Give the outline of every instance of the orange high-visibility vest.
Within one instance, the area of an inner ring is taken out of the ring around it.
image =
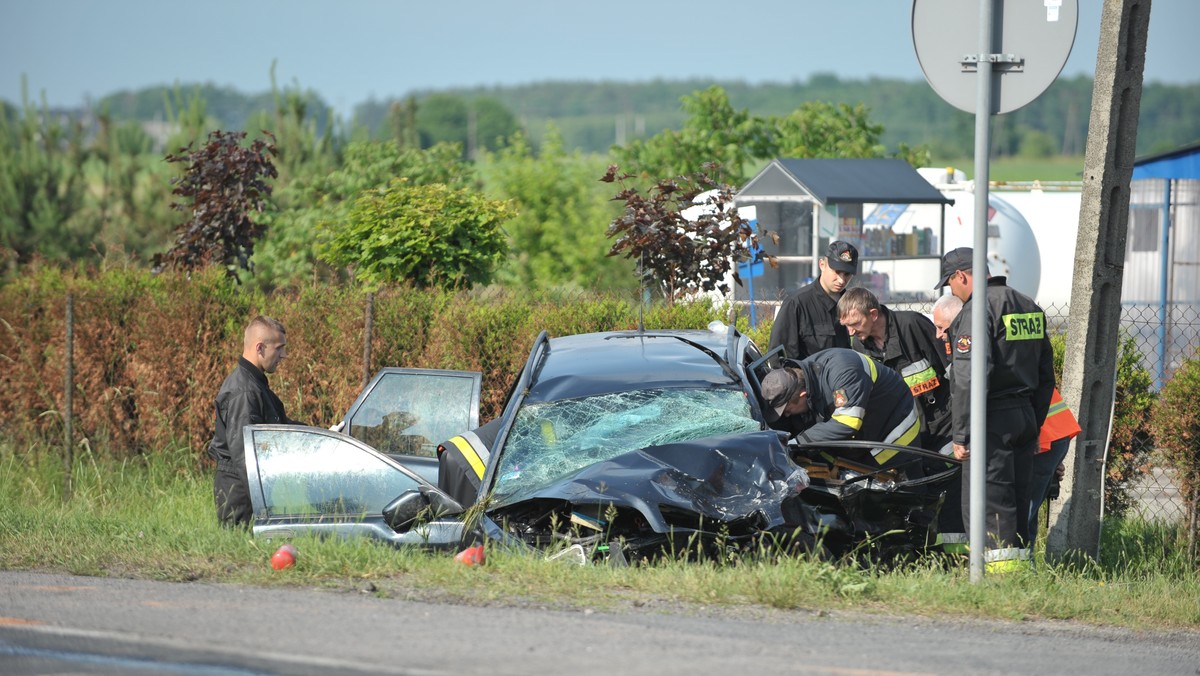
[[[1045,420],[1040,430],[1039,441],[1039,452],[1045,452],[1049,450],[1052,442],[1065,438],[1071,438],[1081,433],[1081,428],[1077,420],[1066,404],[1056,386],[1053,391],[1050,406]]]

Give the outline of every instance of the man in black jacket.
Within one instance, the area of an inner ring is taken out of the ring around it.
[[[282,402],[270,389],[266,375],[274,373],[287,354],[286,331],[281,322],[269,317],[257,316],[248,325],[244,333],[243,353],[233,371],[224,381],[216,397],[214,436],[208,447],[209,456],[218,463],[214,479],[214,495],[218,519],[223,526],[248,526],[252,521],[252,505],[249,492],[243,440],[243,428],[248,425],[274,423],[300,424],[287,417]]]
[[[800,362],[786,362],[784,367],[772,370],[763,379],[761,387],[766,420],[773,428],[791,432],[798,440],[808,442],[854,440],[873,441],[908,446],[916,442],[920,433],[919,417],[911,392],[896,372],[878,364],[869,357],[844,348],[832,348],[819,352]],[[868,451],[846,451],[838,454],[856,462],[890,468],[906,460],[894,449],[881,448]]]
[[[989,277],[981,301],[987,304],[986,336],[972,336],[972,313],[979,310],[972,274],[973,249],[962,247],[949,252],[942,258],[941,275],[936,291],[948,285],[953,295],[963,301],[962,310],[949,327],[949,341],[952,347],[951,388],[953,446],[955,456],[964,461],[963,506],[964,523],[969,523],[969,468],[971,440],[971,350],[978,340],[987,341],[989,360],[987,367],[986,484],[986,514],[987,550],[984,557],[986,571],[998,572],[1027,566],[1030,552],[1028,513],[1031,462],[1038,449],[1039,430],[1046,417],[1055,384],[1052,349],[1043,311],[1032,299],[1007,286],[1005,277]]]
[[[938,337],[934,323],[921,313],[902,310],[894,311],[879,302],[876,296],[867,288],[857,287],[846,291],[838,303],[840,320],[851,336],[851,348],[875,359],[899,373],[916,399],[922,415],[923,448],[948,455],[952,453],[951,438],[950,385],[947,375],[947,354],[944,341]],[[938,488],[946,494],[938,518],[939,542],[947,551],[961,552],[967,540],[961,512],[961,482],[955,477]],[[954,469],[955,464],[927,458],[923,466],[928,476]]]
[[[841,324],[845,326],[850,336],[851,349],[870,356],[899,373],[916,398],[922,413],[922,429],[925,435],[924,447],[930,450],[940,450],[945,446],[945,454],[950,455],[950,387],[946,375],[946,355],[942,341],[938,340],[933,323],[922,314],[912,311],[894,311],[882,304],[870,290],[860,287],[847,290],[837,304]]]
[[[784,350],[779,359],[801,360],[821,350],[835,347],[850,348],[849,334],[839,321],[836,303],[858,270],[859,253],[853,245],[843,241],[833,241],[818,262],[820,272],[817,279],[785,298],[775,318],[771,333],[769,347],[783,346]]]

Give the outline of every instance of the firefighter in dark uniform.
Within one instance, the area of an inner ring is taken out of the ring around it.
[[[908,387],[896,372],[879,364],[869,357],[845,348],[829,348],[798,362],[786,361],[783,367],[772,370],[763,379],[761,388],[765,404],[764,416],[774,428],[791,432],[800,441],[811,442],[859,439],[906,446],[916,444],[920,434],[920,422],[915,401]],[[905,460],[895,449],[873,449],[869,451],[842,451],[837,454],[857,462],[891,468]],[[816,422],[810,426],[808,412]]]
[[[218,519],[223,527],[250,525],[253,516],[246,469],[242,428],[252,424],[302,424],[288,418],[281,400],[270,389],[266,376],[274,372],[287,354],[286,330],[280,322],[270,317],[258,316],[249,323],[244,333],[243,353],[232,373],[223,381],[215,400],[215,430],[207,452],[217,465],[214,480],[214,495]]]
[[[769,349],[782,345],[785,349],[778,359],[802,360],[819,351],[833,347],[850,348],[849,334],[839,321],[836,303],[858,270],[859,254],[854,245],[841,241],[834,241],[829,244],[826,253],[818,262],[820,272],[817,279],[788,296],[782,303],[772,326]]]
[[[454,437],[438,446],[437,451],[439,467],[438,476],[438,487],[453,498],[465,509],[477,502],[479,489],[490,457],[490,450],[495,441],[500,425],[499,417],[482,426]]]
[[[894,311],[882,304],[870,290],[859,287],[847,290],[838,303],[840,320],[851,336],[851,349],[870,356],[899,373],[917,401],[921,415],[923,448],[938,451],[947,456],[952,455],[950,401],[950,385],[946,375],[947,357],[944,341],[939,338],[934,324],[922,314],[914,311]],[[950,551],[962,551],[967,539],[961,513],[961,481],[950,481],[939,517],[940,542]],[[925,460],[926,474],[943,472],[957,465],[943,461]]]
[[[1055,384],[1052,349],[1043,311],[1033,300],[1008,286],[1004,277],[988,277],[983,299],[987,304],[987,336],[971,336],[972,314],[976,307],[972,274],[972,249],[964,247],[949,251],[942,259],[941,278],[935,290],[948,286],[964,306],[950,326],[953,448],[956,457],[964,461],[963,506],[964,523],[969,523],[969,486],[971,386],[971,348],[977,339],[988,340],[989,353],[987,392],[986,471],[986,515],[987,549],[984,555],[985,569],[992,573],[1028,567],[1031,543],[1028,514],[1031,464],[1038,449],[1039,431],[1047,415]]]

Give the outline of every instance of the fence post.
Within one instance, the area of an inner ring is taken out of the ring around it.
[[[65,321],[66,333],[64,399],[64,410],[63,414],[65,435],[64,462],[64,499],[70,499],[73,488],[72,474],[73,470],[73,347],[74,300],[72,292],[68,292],[66,300],[66,312]]]
[[[362,386],[366,386],[372,376],[371,360],[372,362],[371,346],[372,348],[375,293],[370,291],[367,296],[367,302],[365,310],[365,321],[363,355],[363,371]]]

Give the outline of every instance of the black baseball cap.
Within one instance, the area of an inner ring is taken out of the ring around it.
[[[969,247],[959,247],[948,252],[944,255],[941,261],[941,275],[939,283],[933,289],[940,290],[946,286],[950,277],[956,272],[961,270],[972,271],[973,259],[973,250]]]
[[[803,384],[797,376],[786,368],[780,368],[771,371],[763,379],[761,385],[762,394],[766,405],[763,412],[768,422],[775,422],[782,416],[784,409],[798,391],[802,388]]]
[[[858,274],[858,266],[859,252],[852,244],[838,239],[829,244],[825,255],[828,265],[836,271]]]

